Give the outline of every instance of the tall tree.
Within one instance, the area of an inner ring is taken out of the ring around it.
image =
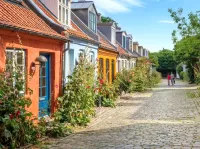
[[[187,66],[190,79],[190,81],[194,82],[194,68],[198,61],[199,61],[200,55],[200,14],[199,12],[193,13],[189,13],[187,17],[187,18],[183,16],[182,17],[183,9],[179,9],[176,11],[175,11],[171,9],[168,10],[172,18],[177,25],[177,30],[174,30],[172,34],[172,38],[175,45],[174,47],[175,53],[175,57],[178,62],[184,62]],[[180,41],[177,37],[177,33],[180,38]]]
[[[163,70],[175,70],[176,68],[176,62],[174,58],[174,52],[170,50],[166,49],[164,49],[158,52],[158,61],[159,65],[158,69]]]

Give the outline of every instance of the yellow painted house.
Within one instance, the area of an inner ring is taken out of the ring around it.
[[[117,48],[112,44],[111,43],[100,31],[98,31],[98,35],[100,40],[100,43],[98,51],[98,60],[99,75],[104,81],[108,81],[110,84],[113,81],[116,75],[116,65],[118,54]]]

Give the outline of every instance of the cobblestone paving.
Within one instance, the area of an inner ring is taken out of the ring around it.
[[[186,95],[191,86],[178,82],[176,86],[170,88],[162,89],[167,83],[163,82],[157,89],[153,90],[153,94],[151,97],[145,96],[134,96],[130,95],[122,97],[119,101],[117,107],[101,114],[91,123],[89,127],[82,131],[71,135],[71,136],[57,140],[50,148],[55,149],[61,148],[66,149],[158,149],[162,148],[167,149],[171,148],[174,149],[200,149],[200,130],[199,113],[196,107],[194,100],[188,99]]]

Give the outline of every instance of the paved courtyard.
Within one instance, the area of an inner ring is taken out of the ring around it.
[[[195,87],[179,82],[173,87],[166,86],[167,82],[166,81],[161,83],[159,87],[155,88],[148,93],[128,95],[121,98],[118,102],[118,106],[113,109],[108,109],[105,111],[99,112],[96,118],[94,118],[89,127],[79,132],[73,134],[65,138],[59,139],[49,147],[53,149],[97,149],[155,149],[165,148],[182,149],[200,149],[200,129],[199,112],[194,99],[188,99],[187,94]]]

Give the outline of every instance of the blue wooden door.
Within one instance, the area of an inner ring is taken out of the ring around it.
[[[46,116],[44,115],[49,115],[50,111],[50,99],[49,101],[50,97],[50,68],[49,70],[50,64],[50,56],[47,54],[41,54],[41,55],[46,57],[48,61],[44,64],[45,65],[40,66],[39,79],[39,117]]]

